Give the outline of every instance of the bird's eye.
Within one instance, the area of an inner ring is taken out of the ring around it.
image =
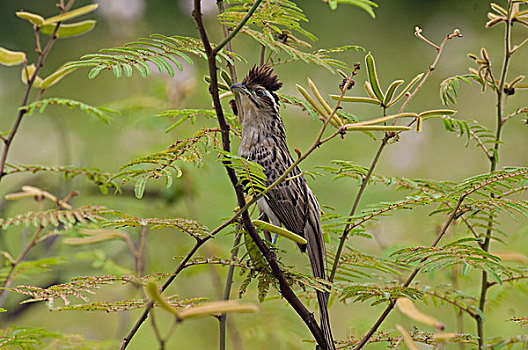
[[[259,88],[259,89],[256,90],[256,95],[260,97],[261,97],[265,96],[265,92],[264,89]]]

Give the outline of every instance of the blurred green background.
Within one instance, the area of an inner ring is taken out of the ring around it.
[[[203,77],[206,72],[204,61],[196,61],[173,78],[155,73],[145,79],[138,77],[117,79],[107,70],[91,81],[86,70],[76,71],[45,93],[44,97],[63,97],[122,111],[108,126],[78,111],[51,106],[45,113],[26,117],[12,147],[8,161],[24,164],[67,165],[98,168],[115,173],[120,165],[139,156],[158,151],[206,126],[213,127],[216,123],[198,119],[166,133],[170,120],[155,116],[166,109],[212,107]],[[383,89],[394,79],[410,79],[430,65],[437,52],[413,35],[415,26],[419,26],[427,38],[437,43],[457,27],[465,37],[450,41],[433,76],[407,110],[415,112],[441,107],[438,84],[449,76],[467,73],[472,63],[466,55],[487,48],[496,69],[501,66],[503,27],[484,28],[490,3],[480,0],[418,0],[380,1],[375,20],[355,6],[341,6],[334,12],[323,1],[297,1],[310,20],[304,27],[319,38],[313,48],[326,48],[344,45],[358,45],[373,53]],[[131,186],[119,195],[101,195],[96,187],[81,178],[65,181],[60,175],[7,176],[0,186],[0,195],[18,191],[21,185],[31,184],[60,196],[78,188],[82,194],[73,201],[74,206],[97,204],[144,217],[176,217],[193,218],[213,229],[231,213],[236,204],[231,186],[215,154],[209,154],[205,166],[198,168],[183,164],[184,173],[169,190],[162,183],[148,182],[146,199],[136,200]],[[115,47],[153,33],[197,36],[188,0],[102,0],[96,14],[97,26],[89,35],[57,41],[40,75],[46,76],[65,62],[107,47]],[[457,181],[488,170],[489,164],[482,152],[472,145],[465,149],[465,139],[446,132],[439,121],[426,122],[422,133],[407,132],[383,154],[377,172],[383,175]],[[65,282],[76,276],[133,271],[133,262],[124,243],[116,242],[72,247],[55,241],[52,247],[36,247],[29,258],[50,254],[60,255],[67,262],[31,279],[18,280],[14,284],[46,285],[52,282]],[[93,340],[121,340],[141,311],[119,313],[49,312],[46,304],[31,304],[13,318],[0,318],[1,326],[45,327],[49,331],[81,334]],[[283,300],[273,299],[261,304],[262,311],[254,315],[236,315],[232,317],[245,349],[309,349],[313,346],[299,341],[311,336]],[[443,218],[426,216],[432,208],[423,208],[385,218],[372,227],[384,244],[356,236],[348,241],[351,246],[373,254],[386,256],[399,247],[430,244]],[[32,31],[27,22],[16,17],[14,12],[21,9],[50,16],[56,13],[53,1],[0,1],[0,47],[27,52],[30,63],[36,60]],[[343,140],[337,139],[323,146],[301,165],[303,170],[313,170],[316,165],[328,165],[334,159],[351,160],[367,167],[380,143],[362,134],[350,132]],[[487,322],[488,333],[503,336],[522,334],[522,327],[504,323],[510,317],[528,314],[526,296],[521,290],[492,289]],[[185,254],[194,242],[182,233],[168,230],[149,232],[146,273],[170,271],[178,264],[174,257]],[[222,291],[227,267],[192,267],[176,279],[172,292],[183,297],[206,296],[215,301]],[[340,77],[322,68],[307,65],[301,62],[275,68],[284,85],[281,93],[299,96],[294,84],[306,85],[309,76],[324,93],[337,93]],[[363,334],[378,316],[384,306],[371,307],[368,303],[345,305],[336,302],[331,312],[336,338]],[[168,349],[212,349],[217,347],[217,321],[212,318],[185,322],[179,326],[168,344]],[[320,202],[343,215],[348,213],[358,187],[357,181],[346,179],[334,180],[329,175],[308,180]],[[24,91],[19,68],[0,67],[0,131],[11,129]],[[475,119],[493,129],[495,97],[489,90],[482,94],[478,85],[464,86],[459,90],[458,119]],[[527,166],[528,128],[518,118],[506,126],[499,165]],[[282,110],[290,147],[303,151],[311,144],[321,124],[295,108],[289,107]],[[495,242],[491,251],[513,250],[528,255],[526,221],[505,220],[508,247]],[[236,65],[240,79],[259,58],[259,47],[241,35],[233,43],[233,49],[246,58],[249,63]],[[140,292],[132,287],[115,285],[101,289],[91,300],[114,300],[137,297]],[[403,198],[406,194],[388,190],[382,185],[370,185],[360,205]],[[228,256],[233,235],[222,233],[200,250],[199,255]],[[24,230],[0,231],[0,249],[18,252],[29,233]],[[8,217],[37,207],[30,200],[1,201],[2,217]],[[147,321],[130,345],[130,349],[155,348],[155,338]],[[203,1],[209,33],[214,40],[220,38],[221,30],[215,21],[216,8],[214,0]],[[281,247],[288,251],[285,261],[305,270],[308,260],[290,243],[281,241]],[[446,323],[448,331],[455,331],[455,314],[451,308],[422,307]],[[345,106],[346,110],[364,120],[379,116],[377,108]],[[461,286],[475,295],[480,274],[475,271],[460,279]],[[512,60],[511,72],[520,74],[526,71],[528,56],[525,50]],[[397,323],[410,327],[413,322],[394,312],[383,326],[388,330]],[[351,94],[364,97],[365,70],[361,69]],[[355,52],[338,56],[347,63],[363,62],[365,53]],[[436,284],[447,279],[450,270],[419,278]],[[510,111],[522,105],[527,96],[520,93],[509,98]],[[169,325],[170,317],[158,311],[159,324]],[[250,289],[244,300],[257,302],[255,288]],[[7,304],[13,308],[22,298],[11,294]],[[526,36],[526,29],[522,27],[515,36],[514,43]],[[473,320],[465,319],[466,331],[474,332]],[[462,234],[465,228],[455,226],[452,232],[454,236]],[[237,274],[233,296],[242,278]],[[128,230],[136,240],[140,233]],[[90,2],[77,0],[76,7]]]

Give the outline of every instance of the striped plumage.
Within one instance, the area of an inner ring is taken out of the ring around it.
[[[241,142],[239,148],[238,155],[261,165],[267,178],[267,187],[280,177],[294,162],[286,143],[286,136],[283,123],[279,114],[279,103],[278,98],[274,92],[282,86],[270,67],[264,66],[259,67],[255,66],[250,71],[242,83],[234,84],[231,88],[240,92],[238,112],[242,128]],[[266,198],[259,199],[258,206],[266,215],[273,224],[278,226],[282,225],[289,230],[307,239],[307,245],[299,245],[302,252],[307,251],[311,264],[313,275],[318,278],[326,279],[326,252],[320,220],[320,208],[316,198],[308,186],[298,167],[295,167],[292,172],[288,175],[288,179],[269,191]],[[335,349],[330,328],[328,310],[328,293],[317,291],[321,320],[321,327],[330,350]]]

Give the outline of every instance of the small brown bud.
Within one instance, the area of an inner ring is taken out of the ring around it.
[[[505,89],[504,87],[504,93],[505,93],[510,96],[514,94],[515,92],[515,88],[506,87]]]
[[[301,152],[298,148],[294,148],[294,150],[298,157],[299,159],[301,156]]]
[[[355,85],[355,81],[353,79],[349,80],[347,79],[349,78],[344,78],[339,86],[340,90],[343,90],[345,87],[346,85],[346,89],[349,90]]]

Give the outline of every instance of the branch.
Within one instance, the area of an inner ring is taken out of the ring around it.
[[[455,300],[450,299],[440,294],[438,294],[432,291],[427,291],[424,293],[434,297],[442,300],[455,306],[462,311],[463,311],[469,314],[472,318],[477,318],[478,314],[470,309],[470,308],[463,305],[462,305]]]
[[[217,53],[227,44],[234,38],[252,16],[259,6],[260,4],[263,0],[256,0],[252,7],[241,21],[222,42],[215,47],[212,51],[212,56],[216,56]]]
[[[349,216],[354,216],[365,189],[368,184],[381,155],[387,145],[389,140],[397,135],[397,133],[386,133],[379,147],[366,175],[362,180],[361,184],[352,206]],[[445,46],[448,40],[457,37],[461,37],[461,35],[457,29],[451,34],[447,35],[439,46],[432,44],[438,51],[433,62],[429,67],[424,76],[416,88],[408,96],[397,113],[402,113],[406,107],[432,74],[437,64]],[[350,218],[345,227],[339,243],[334,262],[329,279],[330,283],[334,280],[345,243],[348,235],[352,228],[351,221]],[[425,39],[420,33],[422,32],[415,29],[415,34],[423,40]],[[408,126],[413,124],[415,120],[411,121]],[[393,123],[393,126],[396,122],[396,118]]]
[[[26,107],[31,89],[40,70],[43,65],[44,60],[48,54],[54,42],[57,38],[57,33],[60,26],[61,22],[57,22],[53,32],[44,49],[40,52],[40,41],[37,41],[37,49],[39,56],[35,70],[27,83],[26,88],[22,102],[21,107]],[[24,116],[27,112],[27,109],[19,109],[17,117],[9,135],[4,142],[4,146],[0,162],[0,181],[6,175],[5,171],[5,167],[9,150],[15,136],[18,130]],[[38,38],[38,27],[35,27],[35,34]],[[65,12],[65,8],[61,8],[61,14]]]
[[[2,285],[2,289],[0,289],[0,305],[2,305],[7,295],[8,294],[4,294],[11,284],[13,280],[14,273],[17,266],[24,260],[31,249],[37,244],[37,240],[44,227],[40,226],[35,232],[27,245],[17,258],[15,261],[10,261],[11,266],[4,281]]]
[[[475,189],[472,189],[461,195],[455,207],[449,216],[441,230],[439,232],[436,238],[430,247],[432,248],[436,247],[444,235],[451,224],[457,216],[459,210],[462,203],[467,196],[475,191]],[[362,339],[360,343],[355,347],[355,350],[359,350],[363,348],[367,343],[372,336],[383,322],[395,306],[396,302],[395,300],[391,300],[389,304],[381,315],[376,322]],[[424,262],[428,258],[423,258],[418,265],[409,276],[402,286],[402,287],[407,288],[420,271],[420,264]]]
[[[279,266],[275,253],[270,250],[262,240],[251,221],[248,211],[244,210],[242,213],[242,222],[246,230],[266,259],[271,269],[273,274],[278,281],[281,294],[292,306],[303,320],[310,330],[316,340],[323,348],[327,348],[321,329],[317,323],[312,313],[308,311],[292,290]],[[200,34],[208,60],[209,71],[211,79],[209,91],[210,91],[219,125],[222,131],[222,144],[225,151],[230,152],[229,127],[225,119],[218,93],[217,69],[216,65],[215,54],[210,44],[202,19],[200,0],[194,0],[194,6],[193,17],[197,25]],[[225,166],[229,178],[235,191],[240,209],[246,205],[246,202],[242,189],[238,184],[238,180],[234,171],[231,167]],[[223,165],[230,165],[227,160]]]

